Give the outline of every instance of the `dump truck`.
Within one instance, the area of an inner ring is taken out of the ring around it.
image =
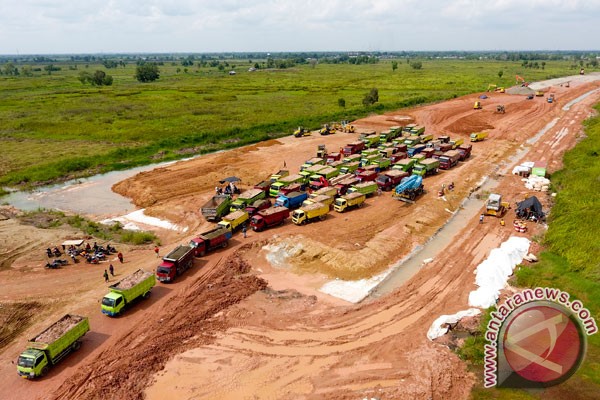
[[[172,282],[176,277],[180,275],[192,266],[194,257],[195,249],[192,247],[185,245],[180,245],[163,257],[162,262],[157,268],[156,273],[157,279],[161,282]]]
[[[362,207],[366,199],[366,195],[362,193],[357,192],[353,192],[345,195],[336,199],[334,203],[334,207],[335,211],[341,213],[351,208],[358,207]]]
[[[412,147],[408,148],[407,155],[408,153],[408,157],[412,157],[419,153],[423,151],[426,147],[424,144],[419,144]]]
[[[410,148],[417,145],[421,143],[422,141],[420,136],[410,136],[403,141],[403,144],[407,145],[409,152],[410,150]]]
[[[403,131],[404,132],[410,133],[414,127],[415,128],[418,125],[413,123],[412,123],[410,124],[406,124],[408,125],[404,126]]]
[[[491,193],[488,198],[486,202],[486,208],[485,215],[500,217],[504,215],[510,206],[509,202],[503,202],[500,194]]]
[[[488,135],[488,132],[478,132],[474,133],[471,133],[470,136],[470,141],[473,142],[483,141]]]
[[[51,325],[33,338],[28,341],[27,348],[19,356],[17,362],[17,372],[22,378],[32,379],[43,376],[48,372],[49,368],[56,364],[71,352],[79,349],[81,344],[81,338],[90,330],[88,317],[79,316],[71,314],[67,314]]]
[[[379,144],[379,136],[375,134],[372,134],[367,136],[361,137],[361,140],[365,143],[365,147],[370,148]]]
[[[316,220],[323,220],[325,219],[330,208],[329,205],[324,204],[320,203],[315,203],[305,206],[303,206],[296,210],[292,214],[292,220],[294,224],[299,225],[303,225],[309,222]]]
[[[422,143],[426,143],[432,140],[433,140],[434,135],[432,134],[422,134],[421,137],[421,141]]]
[[[377,166],[377,167],[379,171],[384,170],[390,167],[391,163],[391,162],[389,158],[377,158],[379,159],[371,160],[368,164],[373,165]]]
[[[409,176],[409,173],[404,171],[398,170],[390,170],[378,176],[375,181],[381,190],[388,191],[398,185],[403,178]]]
[[[313,199],[318,196],[324,195],[329,196],[334,196],[337,194],[337,190],[335,187],[331,186],[329,187],[325,187],[318,190],[310,194],[309,198]]]
[[[101,302],[101,310],[103,314],[110,316],[115,316],[124,310],[124,308],[140,297],[146,298],[150,294],[151,290],[156,284],[156,280],[153,273],[139,269],[113,285],[109,286],[109,293],[104,296]]]
[[[334,196],[324,195],[319,195],[314,197],[310,197],[303,202],[301,206],[302,207],[315,203],[322,203],[327,205],[330,206],[333,204],[334,200]]]
[[[272,183],[270,180],[266,180],[260,182],[255,185],[254,184],[254,189],[258,189],[264,191],[267,195]]]
[[[444,153],[444,154],[439,157],[440,165],[439,163],[439,168],[442,169],[447,170],[457,165],[461,157],[461,153],[459,151],[455,150],[451,150]]]
[[[351,177],[338,182],[334,187],[336,188],[338,196],[339,195],[344,195],[351,186],[360,182],[358,178],[356,177]]]
[[[230,208],[230,213],[240,210],[244,210],[247,206],[253,203],[258,200],[265,198],[266,195],[264,191],[257,189],[250,189],[243,192],[231,203]]]
[[[332,152],[334,153],[328,153],[326,157],[326,164],[330,164],[336,161],[337,161],[341,160],[342,156],[342,153],[336,152]]]
[[[295,183],[282,187],[279,191],[279,195],[283,195],[287,196],[289,193],[297,191],[305,191],[306,187],[307,186],[303,183]]]
[[[343,153],[345,156],[349,156],[353,154],[357,154],[361,152],[365,147],[365,143],[362,141],[358,141],[350,143],[343,147]]]
[[[376,182],[370,181],[372,182],[362,182],[355,185],[354,185],[348,189],[347,194],[353,193],[356,192],[361,193],[366,195],[367,197],[372,195],[377,192],[378,188],[378,186]]]
[[[451,139],[449,143],[452,145],[452,149],[455,149],[464,143],[464,140],[461,138],[454,138],[456,139]]]
[[[266,199],[260,199],[251,204],[245,208],[245,211],[249,214],[249,218],[250,217],[257,213],[258,211],[269,208],[272,205],[270,200],[265,198]]]
[[[228,213],[230,208],[231,202],[231,197],[228,195],[215,195],[207,202],[201,207],[201,212],[207,221],[212,222],[218,222],[222,217]]]
[[[290,212],[288,208],[279,206],[276,206],[260,211],[250,219],[250,225],[253,230],[258,232],[273,226],[278,225],[282,225],[289,216]]]
[[[270,182],[272,183],[280,179],[285,176],[289,175],[289,170],[281,169],[283,170],[280,170],[276,173],[272,174],[270,178]]]
[[[203,257],[205,254],[218,248],[225,248],[228,246],[228,242],[232,236],[232,232],[225,227],[217,226],[217,227],[202,233],[190,240],[189,246],[194,249],[194,256],[199,257]]]
[[[364,171],[358,174],[357,177],[361,182],[373,182],[377,178],[378,172],[375,170],[364,170]]]
[[[391,129],[386,131],[382,131],[379,136],[379,140],[381,144],[382,143],[390,142],[397,137],[398,137],[399,133],[400,133],[399,130],[391,130]]]
[[[393,165],[392,170],[399,170],[407,172],[411,172],[414,165],[415,165],[416,161],[416,160],[411,158],[407,158],[405,159],[399,160],[398,162]]]
[[[362,153],[354,153],[356,154],[352,154],[344,158],[342,161],[346,164],[353,162],[358,161],[362,158]]]
[[[431,158],[422,160],[417,164],[413,168],[412,174],[422,176],[426,176],[436,174],[440,165],[440,161],[436,159]]]
[[[289,209],[293,209],[299,207],[302,203],[302,202],[308,198],[308,194],[304,190],[299,192],[292,192],[285,196],[281,195],[277,198],[275,202],[275,206],[285,207]]]
[[[233,212],[222,218],[222,220],[217,224],[226,228],[232,232],[238,229],[248,221],[249,217],[248,213],[242,210],[238,210]]]
[[[395,189],[393,193],[393,197],[397,199],[402,201],[411,202],[415,200],[415,198],[424,193],[424,187],[422,183],[422,177],[418,175],[411,175],[411,176],[404,178],[401,182]]]
[[[406,153],[408,149],[408,147],[406,144],[402,143],[397,143],[399,144],[394,145],[394,147],[396,150],[396,154],[400,152],[404,152]]]
[[[342,167],[339,169],[340,173],[345,174],[349,173],[353,173],[359,168],[360,164],[360,162],[359,161],[355,161],[346,164]]]
[[[408,154],[405,152],[397,152],[390,157],[390,160],[391,164],[394,164],[403,159],[404,159],[408,158]]]
[[[423,126],[418,125],[414,125],[410,130],[411,135],[420,135],[424,134],[425,130],[425,127]]]
[[[435,152],[436,151],[445,152],[453,149],[453,145],[451,143],[441,142],[441,143],[434,145]]]
[[[555,95],[552,93],[548,95],[547,102],[549,103],[553,103],[555,99]]]
[[[300,183],[305,181],[305,177],[299,174],[293,174],[281,178],[277,181],[272,183],[269,190],[269,195],[272,197],[277,197],[279,194],[279,190],[283,187],[293,183]]]
[[[463,144],[458,147],[457,150],[460,154],[460,161],[463,161],[470,157],[472,148],[472,145],[470,144]]]

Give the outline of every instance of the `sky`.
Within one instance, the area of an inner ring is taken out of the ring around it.
[[[148,53],[258,52],[307,51],[530,50],[600,50],[600,0],[267,0],[0,0],[0,54]]]

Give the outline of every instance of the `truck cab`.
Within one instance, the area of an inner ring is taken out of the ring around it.
[[[126,302],[125,302],[124,298],[121,294],[113,292],[108,292],[103,298],[101,303],[102,307],[102,313],[112,316],[119,314],[124,307]]]
[[[24,378],[32,379],[38,376],[43,376],[47,371],[50,365],[49,361],[45,353],[39,349],[28,348],[19,355],[17,362],[17,371],[20,376]]]

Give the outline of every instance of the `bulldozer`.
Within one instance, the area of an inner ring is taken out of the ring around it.
[[[482,109],[481,103],[480,101],[476,101],[474,104],[473,108],[476,109]]]
[[[502,217],[510,207],[510,203],[502,201],[502,196],[499,194],[491,193],[488,198],[486,202],[486,208],[485,215],[498,217]]]
[[[342,132],[347,133],[355,133],[355,127],[348,122],[350,121],[343,120],[345,121],[341,121],[341,126],[339,130]]]
[[[294,136],[297,137],[310,136],[312,132],[310,130],[303,128],[305,127],[300,126],[295,132],[294,130]]]
[[[505,106],[503,105],[497,105],[496,109],[496,113],[503,114],[505,113]]]

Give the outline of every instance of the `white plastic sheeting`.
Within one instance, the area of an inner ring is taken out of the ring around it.
[[[482,312],[476,308],[469,308],[471,309],[464,310],[452,315],[443,315],[437,318],[432,324],[428,331],[427,336],[431,340],[435,339],[442,336],[448,332],[448,328],[447,324],[455,324],[464,317],[470,317],[478,315]]]
[[[508,279],[512,274],[515,266],[519,264],[527,253],[530,245],[530,240],[526,238],[512,236],[498,248],[493,249],[486,260],[479,264],[475,271],[476,276],[475,283],[479,288],[469,294],[469,306],[473,307],[488,308],[497,302],[501,289],[506,286]]]
[[[370,292],[392,272],[392,269],[388,269],[382,273],[371,278],[351,281],[341,280],[338,279],[328,282],[321,287],[319,291],[352,303],[357,303],[361,301],[370,294]]]

